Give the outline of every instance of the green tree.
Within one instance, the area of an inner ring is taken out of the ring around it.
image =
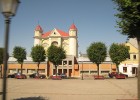
[[[93,42],[95,43],[91,43],[89,47],[87,49],[87,53],[88,57],[90,60],[91,61],[96,64],[98,69],[97,68],[98,72],[98,77],[99,75],[99,65],[103,62],[104,62],[107,55],[107,49],[104,43],[100,42]]]
[[[22,75],[22,71],[23,63],[26,58],[26,51],[23,47],[17,46],[15,46],[13,50],[13,57],[16,58],[18,63],[21,64],[21,73]]]
[[[66,54],[63,48],[62,47],[58,47],[54,45],[52,45],[48,48],[47,52],[47,56],[49,61],[52,62],[55,66],[55,73],[57,77],[57,66],[58,66],[61,61],[62,63],[62,60],[66,58]]]
[[[34,62],[37,62],[37,68],[38,66],[37,73],[38,73],[40,63],[44,61],[45,61],[46,57],[45,51],[43,46],[39,45],[35,45],[37,46],[32,47],[31,54],[31,56]]]
[[[110,47],[109,52],[110,57],[113,63],[115,63],[117,68],[117,72],[119,73],[119,68],[118,67],[121,62],[127,60],[125,59],[129,58],[129,51],[128,47],[124,46],[126,45],[113,43]]]
[[[0,69],[1,67],[0,75],[2,78],[2,67],[3,61],[4,49],[2,48],[0,48]]]
[[[118,18],[117,23],[117,27],[119,28],[119,32],[120,32],[124,35],[128,35],[128,37],[132,37],[130,38],[135,37],[140,38],[140,33],[139,35],[140,31],[140,12],[138,10],[138,5],[140,5],[140,1],[138,0],[113,0],[113,2],[117,5],[116,8],[118,11],[118,13],[114,15]]]
[[[114,0],[112,1],[116,4],[116,8],[118,12],[117,11],[116,17],[118,18],[117,22],[117,26],[118,26],[120,30],[119,30],[122,34],[126,35],[131,38],[132,37],[137,38],[138,45],[139,51],[140,49],[140,0]],[[138,100],[140,100],[140,51],[139,53],[139,61],[138,76]]]

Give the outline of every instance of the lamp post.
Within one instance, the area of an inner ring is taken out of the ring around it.
[[[83,79],[83,58],[82,60],[82,81]]]
[[[83,58],[82,58],[80,62],[82,63],[81,67],[82,65],[82,72],[81,70],[82,76],[81,80],[83,80]],[[79,57],[83,57],[81,51],[80,53],[79,51]]]
[[[6,80],[7,82],[6,78],[8,63],[7,65],[8,57],[8,49],[9,35],[10,22],[10,18],[16,14],[17,9],[18,5],[20,2],[19,0],[0,0],[0,10],[4,16],[5,18],[5,33],[4,48],[4,57],[3,62],[4,66],[3,70],[4,68],[3,75],[3,93],[2,100],[6,100],[6,84],[7,86]]]

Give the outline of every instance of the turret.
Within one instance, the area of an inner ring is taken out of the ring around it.
[[[34,46],[39,45],[40,45],[41,38],[43,31],[40,25],[39,25],[35,28],[34,37]]]
[[[73,24],[72,24],[69,29],[69,35],[72,36],[77,36],[77,29],[75,25]]]
[[[69,40],[69,54],[74,56],[77,57],[78,57],[78,46],[77,33],[77,29],[75,25],[73,23],[70,27],[69,32],[69,37],[70,35]]]

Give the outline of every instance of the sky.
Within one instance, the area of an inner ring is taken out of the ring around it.
[[[9,36],[9,51],[10,55],[12,55],[13,49],[15,46],[20,46],[26,49],[28,55],[30,55],[31,49],[33,47],[34,39],[34,31],[35,27],[39,24],[42,28],[44,32],[44,33],[54,29],[55,28],[57,28],[66,32],[68,32],[69,28],[72,24],[73,23],[75,24],[78,30],[78,43],[79,45],[78,52],[85,53],[90,44],[94,42],[101,42],[105,43],[109,50],[109,46],[113,43],[125,43],[127,39],[127,36],[125,36],[118,32],[118,28],[116,28],[116,20],[117,18],[113,15],[117,13],[117,11],[113,8],[115,8],[115,4],[110,0],[20,0],[21,2],[19,6],[17,11],[16,16],[12,17],[11,20]],[[4,40],[5,24],[3,15],[0,12],[0,47],[4,47]]]

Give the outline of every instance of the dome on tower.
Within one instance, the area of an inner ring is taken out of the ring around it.
[[[70,29],[74,30],[78,30],[77,29],[74,23],[70,26]]]
[[[36,25],[35,31],[39,31],[43,32],[43,30],[39,24],[37,27]]]

